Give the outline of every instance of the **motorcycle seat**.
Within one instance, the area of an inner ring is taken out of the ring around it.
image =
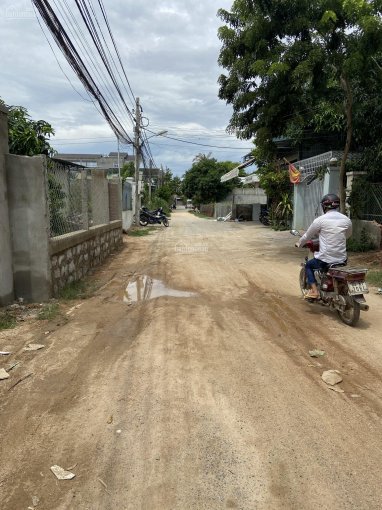
[[[335,263],[329,264],[327,269],[342,267],[346,266],[347,264],[347,259],[343,262],[339,263]]]

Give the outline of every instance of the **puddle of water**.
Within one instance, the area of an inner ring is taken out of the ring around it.
[[[131,281],[130,281],[125,290],[123,302],[130,304],[155,298],[164,296],[188,298],[189,297],[194,297],[198,294],[194,292],[176,290],[169,288],[160,280],[152,278],[146,275],[138,275]]]

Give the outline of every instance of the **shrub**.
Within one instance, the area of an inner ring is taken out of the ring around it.
[[[364,227],[361,231],[360,239],[358,241],[352,237],[347,240],[347,250],[351,252],[365,252],[370,251],[376,249],[376,246],[374,241],[370,235]]]
[[[12,315],[7,312],[0,312],[0,330],[7,329],[11,329],[15,327],[16,325],[16,320]]]

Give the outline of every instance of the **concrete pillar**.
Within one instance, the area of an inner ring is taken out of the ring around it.
[[[293,203],[294,203],[292,227],[297,230],[304,229],[305,224],[304,203],[306,185],[303,183],[294,185],[294,198]]]
[[[7,172],[6,168],[5,157],[9,150],[8,145],[8,110],[4,107],[0,105],[0,307],[12,302],[14,298],[12,258],[11,239],[10,232],[8,202],[8,193],[6,176]]]
[[[36,156],[32,157],[12,155],[6,155],[10,226],[12,234],[12,243],[14,282],[14,291],[17,298],[22,297],[27,301],[45,301],[51,297],[51,280],[49,242],[50,229],[49,224],[49,215],[47,195],[46,156]]]
[[[109,201],[108,182],[106,176],[106,171],[104,170],[93,169],[92,172],[91,198],[91,202],[93,225],[94,226],[102,224],[109,224]]]
[[[259,204],[253,204],[252,209],[252,221],[254,221],[259,222],[259,218],[261,210],[261,205]]]
[[[329,166],[329,172],[325,174],[323,186],[323,196],[327,194],[331,193],[335,194],[339,196],[339,174],[340,170],[339,166],[331,166],[333,165]]]
[[[89,222],[88,199],[88,195],[87,174],[87,170],[81,170],[81,207],[82,229],[87,231],[89,228]]]
[[[122,219],[122,185],[120,179],[116,178],[108,181],[109,197],[109,221],[120,220]]]

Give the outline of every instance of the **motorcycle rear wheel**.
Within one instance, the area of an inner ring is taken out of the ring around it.
[[[308,290],[308,285],[306,275],[305,267],[302,267],[300,271],[299,279],[300,287],[303,296],[304,296]]]
[[[142,218],[140,218],[139,223],[142,226],[146,226],[148,225],[148,221],[146,219]]]
[[[359,303],[354,300],[354,299],[350,297],[347,305],[344,311],[341,310],[337,310],[338,315],[345,324],[351,326],[355,326],[358,321],[360,317],[360,307]]]
[[[161,221],[163,221],[163,225],[166,227],[170,226],[169,225],[168,219],[166,217]]]

